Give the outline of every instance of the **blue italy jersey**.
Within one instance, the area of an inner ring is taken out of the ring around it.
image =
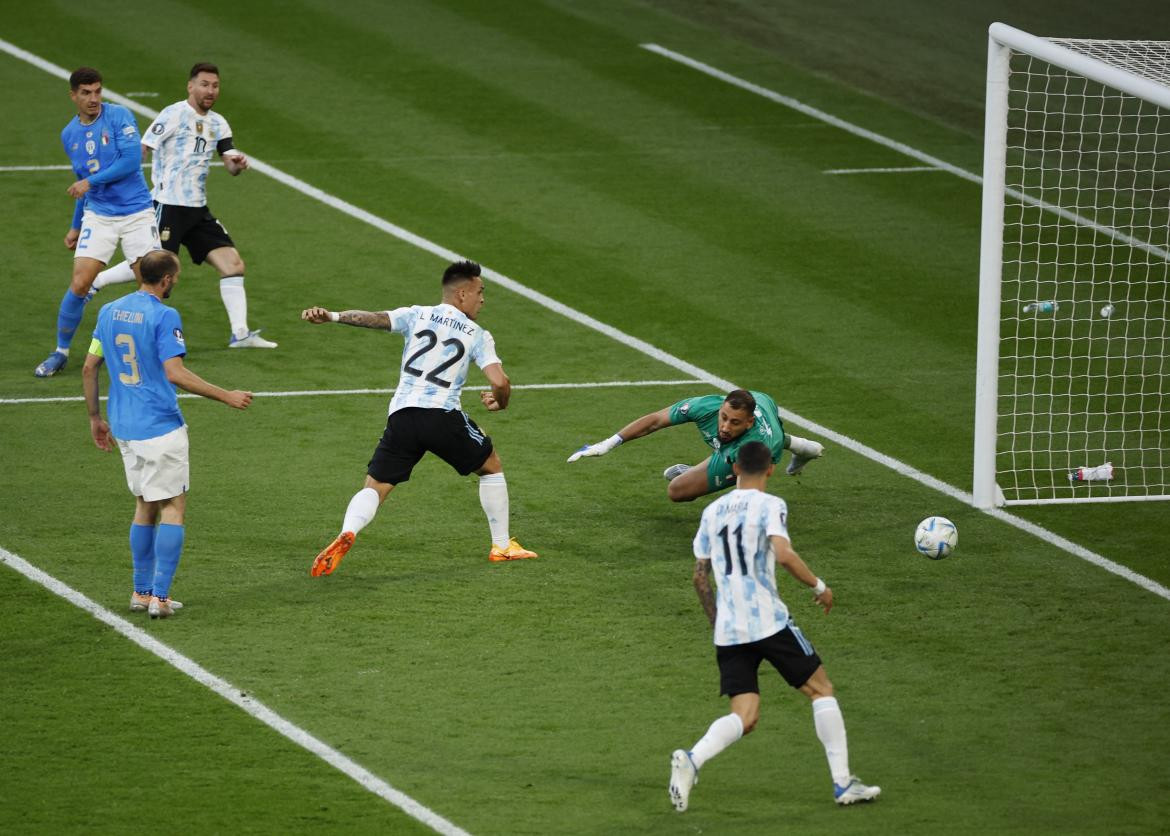
[[[185,423],[178,407],[176,389],[165,375],[164,362],[172,357],[185,355],[186,351],[179,313],[145,291],[137,291],[104,305],[99,314],[90,353],[104,357],[109,370],[110,388],[107,412],[112,434],[119,440],[141,440],[167,434]]]
[[[704,510],[693,546],[695,559],[710,561],[717,585],[714,643],[721,646],[750,643],[773,635],[788,625],[789,613],[778,592],[775,574],[775,559],[769,537],[778,536],[788,539],[786,505],[782,499],[753,489],[736,489],[715,501]]]
[[[79,180],[88,177],[91,187],[85,198],[88,208],[102,216],[123,216],[152,208],[151,196],[141,169],[141,139],[135,119],[127,108],[106,102],[94,123],[83,125],[76,115],[61,133],[63,147]],[[114,179],[110,179],[110,171],[114,172]]]

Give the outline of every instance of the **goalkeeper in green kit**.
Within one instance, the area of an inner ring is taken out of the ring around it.
[[[819,443],[787,434],[778,413],[775,401],[763,392],[736,389],[724,397],[713,395],[692,397],[637,419],[609,438],[595,444],[583,446],[567,459],[571,463],[583,457],[604,455],[623,443],[668,427],[690,422],[696,424],[705,442],[714,451],[708,458],[696,465],[677,464],[667,468],[663,475],[669,481],[668,496],[673,502],[687,501],[734,486],[736,479],[731,467],[741,446],[750,441],[761,441],[771,449],[773,463],[779,462],[785,449],[792,453],[786,472],[790,475],[798,475],[807,463],[823,454],[823,446]]]

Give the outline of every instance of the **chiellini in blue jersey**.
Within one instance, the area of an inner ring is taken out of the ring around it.
[[[132,612],[148,611],[152,618],[168,617],[183,606],[169,595],[184,543],[186,494],[190,484],[187,426],[178,405],[176,387],[244,410],[251,402],[252,393],[238,390],[229,391],[209,383],[183,365],[186,345],[179,313],[164,303],[178,281],[180,266],[175,255],[162,250],[149,253],[141,259],[142,287],[138,290],[102,306],[82,375],[93,443],[102,451],[120,451],[128,487],[137,500],[129,535],[134,581],[129,605]],[[106,420],[101,417],[98,377],[101,365],[107,365],[110,390]]]

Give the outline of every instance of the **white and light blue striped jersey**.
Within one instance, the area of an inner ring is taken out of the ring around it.
[[[775,535],[788,539],[786,503],[781,499],[757,490],[736,489],[715,501],[704,510],[694,542],[694,556],[700,560],[710,560],[717,584],[714,644],[723,646],[749,643],[767,638],[784,628],[789,620],[789,612],[778,593],[773,552],[768,537]]]
[[[170,205],[200,207],[207,205],[205,185],[212,157],[221,142],[232,137],[231,129],[224,117],[212,111],[200,116],[186,99],[164,108],[154,120],[143,137],[142,143],[153,151],[152,172],[153,191],[152,196],[156,202]]]
[[[500,363],[491,334],[453,306],[444,303],[434,306],[413,306],[387,311],[391,321],[391,331],[406,335],[399,379],[387,413],[410,407],[435,408],[448,411],[461,409],[461,390],[466,382],[470,361],[474,360],[481,369],[494,363]]]

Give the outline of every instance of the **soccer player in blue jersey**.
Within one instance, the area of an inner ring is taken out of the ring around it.
[[[82,375],[92,437],[99,450],[110,451],[116,446],[121,453],[129,489],[136,496],[136,508],[129,537],[133,568],[133,590],[130,602],[131,612],[148,611],[151,618],[167,618],[183,606],[168,596],[184,543],[185,496],[189,486],[188,438],[186,425],[177,402],[176,386],[194,394],[214,399],[241,410],[250,405],[252,393],[239,390],[227,391],[202,379],[184,365],[185,341],[178,311],[164,304],[178,280],[180,267],[177,257],[164,250],[147,253],[141,260],[141,289],[102,306]],[[108,362],[110,392],[107,408],[108,422],[101,417],[98,375],[103,362]]]
[[[73,220],[64,240],[65,246],[75,252],[71,282],[61,301],[58,317],[56,349],[33,371],[37,377],[50,377],[65,368],[74,334],[82,318],[91,287],[98,273],[110,260],[119,243],[128,262],[133,265],[148,252],[161,248],[149,191],[141,170],[141,138],[132,113],[120,105],[102,102],[102,77],[96,69],[82,66],[70,75],[70,95],[78,111],[62,132],[61,139],[77,179],[66,191],[76,202]]]
[[[250,167],[247,158],[234,147],[232,130],[224,116],[212,110],[220,94],[219,68],[209,63],[196,63],[190,71],[187,86],[188,97],[163,109],[147,129],[142,141],[143,154],[152,155],[153,198],[162,247],[177,254],[181,245],[185,246],[194,264],[210,263],[220,274],[220,295],[228,315],[231,332],[229,348],[275,348],[278,344],[260,336],[260,330],[249,330],[244,273],[246,267],[230,235],[208,207],[205,185],[213,155],[219,155],[228,173],[235,177]],[[112,283],[132,281],[134,273],[126,262],[100,272],[94,284],[95,291]]]
[[[793,621],[777,589],[775,564],[813,592],[815,602],[828,614],[833,604],[833,591],[813,573],[793,549],[787,531],[787,507],[783,500],[764,492],[774,468],[771,449],[762,441],[751,441],[742,446],[733,467],[738,479],[737,489],[721,497],[704,510],[692,550],[696,560],[692,579],[702,606],[713,628],[722,692],[730,698],[731,713],[717,719],[692,749],[672,752],[669,793],[676,810],[684,812],[699,770],[705,763],[755,728],[759,715],[758,667],[766,659],[790,685],[811,699],[815,730],[826,752],[834,787],[834,799],[840,806],[875,799],[881,787],[864,785],[850,770],[844,721],[831,684],[817,653]],[[718,578],[718,595],[711,590],[712,574]]]
[[[714,452],[697,465],[676,464],[666,468],[663,474],[668,481],[668,497],[675,502],[690,501],[706,494],[721,491],[735,484],[732,466],[741,447],[752,441],[765,442],[772,452],[772,462],[778,463],[786,449],[792,453],[786,473],[798,476],[808,462],[823,455],[823,447],[820,443],[791,435],[785,429],[775,400],[763,392],[737,389],[724,396],[710,395],[691,397],[637,419],[609,438],[580,448],[567,459],[571,463],[581,458],[604,455],[623,443],[672,426],[693,422],[706,443]]]
[[[368,525],[395,486],[408,480],[414,467],[428,451],[437,455],[464,476],[474,473],[479,476],[479,494],[493,544],[488,557],[492,563],[538,557],[509,535],[509,493],[499,456],[491,440],[461,408],[461,393],[472,360],[480,367],[492,388],[480,394],[483,406],[491,412],[506,409],[512,388],[495,350],[494,337],[475,322],[485,300],[480,264],[464,260],[447,266],[442,279],[442,299],[439,305],[406,307],[376,312],[353,310],[337,313],[318,306],[302,311],[302,319],[317,324],[333,322],[394,332],[405,336],[398,384],[389,405],[386,429],[369,462],[363,488],[352,497],[346,509],[340,534],[316,557],[309,572],[315,577],[332,573],[353,544],[357,533]]]

